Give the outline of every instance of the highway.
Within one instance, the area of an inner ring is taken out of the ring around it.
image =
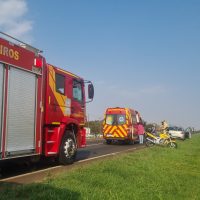
[[[123,152],[136,149],[137,148],[141,146],[138,144],[130,145],[132,144],[124,144],[114,143],[110,145],[105,144],[104,140],[102,139],[95,139],[93,140],[89,140],[87,143],[87,147],[79,150],[77,156],[76,160],[78,161],[85,160],[89,160],[94,158],[103,157],[105,156],[114,154],[119,152]]]

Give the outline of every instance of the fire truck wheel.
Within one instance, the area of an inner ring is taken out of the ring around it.
[[[59,163],[64,165],[68,164],[72,164],[74,162],[76,155],[77,150],[75,140],[74,142],[74,137],[71,131],[66,131],[66,132],[62,139],[59,155]]]

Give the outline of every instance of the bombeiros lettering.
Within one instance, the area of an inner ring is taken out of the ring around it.
[[[0,45],[0,55],[2,55],[10,58],[15,60],[19,60],[19,52],[11,48],[9,48],[3,45]]]

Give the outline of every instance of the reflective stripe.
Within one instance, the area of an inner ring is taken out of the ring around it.
[[[120,130],[118,130],[120,129],[116,130],[118,134],[120,137],[124,137],[124,136]]]
[[[109,125],[111,126],[107,125],[104,125],[103,130],[104,136],[107,137],[111,137],[112,134],[112,137],[119,137],[124,138],[122,137],[127,137],[127,125],[125,124],[125,125],[115,126]]]
[[[60,125],[62,123],[58,122],[52,122],[53,125]]]
[[[120,131],[122,132],[124,136],[128,136],[127,135],[126,129],[125,131],[124,128],[121,126],[119,126]]]

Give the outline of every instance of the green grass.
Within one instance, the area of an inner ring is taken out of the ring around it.
[[[141,200],[145,199],[150,200],[164,199],[169,200],[182,200],[187,199],[189,200],[200,199],[200,134],[196,134],[189,140],[179,141],[177,150],[160,147],[146,148],[142,150],[117,156],[114,158],[104,160],[68,171],[56,177],[50,176],[43,182],[41,183],[25,185],[14,185],[5,184],[1,185],[0,194],[0,199],[54,199],[97,200],[105,200],[109,199],[116,200],[132,200],[136,199]]]

